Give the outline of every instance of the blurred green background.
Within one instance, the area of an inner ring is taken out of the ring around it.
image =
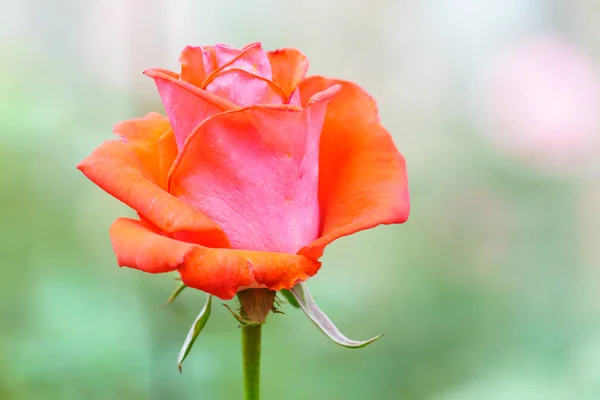
[[[385,331],[384,339],[358,352],[341,348],[328,341],[300,312],[284,305],[285,315],[273,315],[263,331],[263,399],[370,399],[443,400],[600,399],[600,196],[598,59],[600,55],[600,4],[594,0],[513,1],[377,0],[219,2],[140,0],[0,0],[0,297],[0,399],[241,399],[240,332],[235,321],[217,301],[210,321],[179,375],[175,359],[188,329],[202,305],[204,294],[188,290],[170,308],[159,308],[176,284],[171,275],[153,276],[117,267],[107,232],[114,218],[134,213],[96,187],[74,168],[100,142],[112,138],[113,123],[163,109],[152,81],[140,73],[150,67],[176,68],[180,50],[186,45],[222,42],[238,47],[261,40],[265,48],[298,47],[310,57],[312,73],[357,81],[379,101],[382,120],[408,161],[413,214],[406,225],[382,227],[339,240],[327,249],[320,273],[308,283],[318,303],[347,335],[360,340]],[[553,34],[540,51],[534,38],[542,34]],[[509,54],[509,60],[495,62],[498,54]]]

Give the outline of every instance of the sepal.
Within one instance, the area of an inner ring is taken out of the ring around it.
[[[186,337],[183,345],[178,356],[178,367],[181,373],[182,369],[182,364],[185,359],[189,353],[196,339],[206,324],[209,318],[211,310],[212,299],[212,295],[209,295],[204,306],[198,315],[196,319],[192,325]]]
[[[171,304],[187,286],[184,283],[180,283],[171,294],[167,300],[161,307],[162,308],[167,306]]]
[[[314,301],[307,287],[303,283],[299,283],[290,290],[291,294],[292,294],[302,310],[315,325],[332,340],[339,345],[349,348],[362,348],[374,342],[384,335],[382,334],[365,341],[357,341],[349,339],[343,335],[328,317],[320,309]]]
[[[292,293],[287,289],[283,289],[278,292],[287,300],[287,302],[295,308],[300,308],[300,306],[298,302]]]

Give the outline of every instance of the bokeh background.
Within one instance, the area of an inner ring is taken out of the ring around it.
[[[111,138],[113,123],[163,109],[152,81],[140,73],[149,66],[176,69],[179,53],[185,45],[221,42],[236,46],[262,40],[265,48],[298,47],[311,58],[311,73],[357,81],[379,100],[381,117],[408,161],[413,213],[406,225],[382,227],[339,240],[327,249],[322,270],[309,284],[319,304],[349,337],[363,339],[385,331],[384,339],[358,352],[340,348],[327,340],[301,313],[284,304],[285,315],[274,315],[264,329],[263,399],[587,400],[600,398],[600,35],[600,3],[595,0],[398,0],[305,0],[301,2],[270,1],[126,0],[0,0],[0,399],[241,399],[240,333],[235,320],[217,302],[210,320],[179,375],[175,359],[188,329],[204,301],[202,292],[187,291],[170,308],[159,308],[176,284],[171,275],[153,276],[117,267],[106,230],[116,217],[134,213],[90,183],[74,167],[100,143]]]

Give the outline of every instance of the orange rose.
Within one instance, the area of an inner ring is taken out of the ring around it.
[[[77,166],[85,175],[103,189],[137,211],[140,220],[118,218],[109,231],[119,265],[152,273],[178,271],[184,284],[228,300],[240,290],[248,288],[288,289],[317,273],[325,246],[338,238],[381,224],[403,223],[409,215],[409,199],[404,159],[396,149],[389,134],[380,124],[375,101],[356,84],[317,76],[305,78],[308,67],[307,58],[296,49],[284,49],[265,53],[258,42],[238,50],[224,45],[184,48],[180,60],[180,74],[158,69],[150,69],[144,73],[155,80],[167,114],[167,119],[155,113],[117,124],[114,131],[121,139],[105,142]]]

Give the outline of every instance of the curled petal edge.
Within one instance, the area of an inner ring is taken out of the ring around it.
[[[376,102],[370,95],[357,85],[351,82],[329,79],[317,76],[313,76],[302,81],[299,86],[304,105],[327,88],[341,85],[341,91],[329,102],[321,137],[319,167],[319,194],[322,227],[320,237],[310,244],[301,249],[298,253],[314,259],[320,259],[327,245],[338,238],[383,224],[394,224],[406,222],[409,214],[410,204],[405,158],[398,152],[390,133],[380,124]]]
[[[159,231],[146,222],[124,218],[118,218],[110,229],[111,240],[119,265],[144,271],[150,273],[162,273],[176,270],[180,273],[183,284],[201,290],[225,300],[233,298],[240,288],[261,287],[273,290],[287,289],[316,274],[321,264],[306,257],[292,254],[257,251],[238,250],[225,248],[212,248],[180,241],[161,235]]]
[[[230,247],[229,241],[220,226],[203,214],[165,191],[152,181],[145,177],[127,144],[119,140],[113,140],[102,144],[77,166],[83,174],[105,191],[135,210],[156,227],[176,238],[213,247]]]
[[[161,79],[169,82],[174,85],[179,87],[197,96],[206,102],[218,108],[223,111],[235,110],[240,108],[236,104],[211,93],[188,82],[179,79],[179,76],[171,72],[157,68],[145,70],[143,73],[147,76],[153,79]]]

